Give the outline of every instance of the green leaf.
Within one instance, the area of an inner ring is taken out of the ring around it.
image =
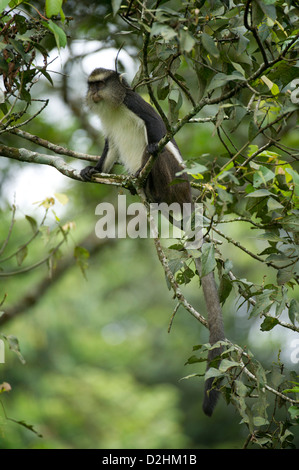
[[[219,371],[220,370],[212,367],[210,367],[205,374],[205,380],[209,379],[210,378],[222,377],[224,374]]]
[[[111,0],[111,3],[113,11],[113,16],[115,16],[119,10],[122,2],[122,0]]]
[[[202,248],[202,258],[201,256],[202,270],[201,277],[205,276],[214,270],[216,266],[216,263],[214,249],[214,245],[211,243],[205,243]]]
[[[26,215],[25,216],[26,220],[29,222],[32,229],[33,233],[36,233],[37,229],[37,223],[35,219],[30,216]]]
[[[169,93],[169,84],[165,81],[160,81],[157,88],[157,95],[159,100],[165,100]]]
[[[280,223],[283,225],[284,229],[296,232],[299,231],[299,220],[297,215],[290,215],[281,220]]]
[[[225,276],[222,276],[219,288],[219,299],[221,304],[224,304],[225,301],[228,297],[231,291],[233,286],[231,281],[227,275],[223,275]]]
[[[185,364],[186,365],[194,364],[197,363],[206,362],[206,359],[204,358],[198,358],[197,356],[193,355],[190,357],[189,357]]]
[[[278,235],[274,232],[264,232],[266,233],[262,233],[258,235],[257,234],[257,238],[262,239],[266,239],[270,241],[275,242],[283,241],[284,239]]]
[[[36,69],[39,70],[39,71],[51,84],[53,87],[53,82],[51,77],[49,73],[42,67],[36,66]]]
[[[295,385],[297,386],[292,387],[294,388],[289,389],[285,389],[284,388],[283,393],[299,393],[299,386]],[[298,411],[299,411],[299,410],[297,407]]]
[[[274,179],[275,177],[275,173],[265,166],[259,165],[258,169],[255,172],[253,176],[253,186],[256,188],[262,185],[266,185],[267,182]]]
[[[227,75],[223,73],[217,73],[212,79],[207,89],[207,91],[211,91],[219,87],[221,87],[230,81],[234,81],[239,80],[243,81],[246,79],[243,75],[236,71],[229,75]]]
[[[14,39],[10,38],[9,41],[17,52],[21,55],[22,58],[26,63],[27,59],[27,58],[24,47],[21,41],[18,41]]]
[[[249,390],[247,386],[241,381],[239,380],[235,380],[234,384],[235,388],[235,393],[236,393],[238,397],[244,397],[248,396],[249,392]]]
[[[254,425],[258,427],[259,426],[263,426],[269,423],[270,422],[266,419],[260,416],[258,416],[253,418]],[[266,443],[268,440],[269,439],[266,439]]]
[[[279,322],[277,318],[271,317],[266,317],[260,327],[261,331],[269,331],[275,327]]]
[[[17,6],[22,3],[23,3],[24,0],[11,0],[9,3],[9,7],[12,8],[13,8]],[[5,0],[0,0],[0,5],[1,3],[1,2],[5,2]],[[7,1],[6,3],[8,3]],[[1,8],[0,10],[1,12]]]
[[[267,1],[260,1],[258,2],[259,6],[265,15],[265,16],[269,18],[273,21],[275,21],[277,17],[275,5],[274,7],[273,3],[276,3],[276,1],[270,0]]]
[[[212,37],[205,33],[202,33],[201,39],[202,41],[203,46],[209,54],[210,54],[217,59],[221,56],[220,55],[218,48],[216,46],[214,41]]]
[[[180,90],[176,89],[174,89],[169,93],[168,98],[170,102],[173,102],[173,111],[178,111],[180,108],[183,102],[182,97]]]
[[[20,351],[19,341],[18,341],[17,337],[16,337],[12,335],[3,335],[3,336],[7,341],[9,345],[10,350],[11,350],[16,353],[18,357],[22,364],[25,364],[25,361]]]
[[[248,137],[249,141],[252,141],[258,133],[258,128],[254,120],[251,120],[249,124],[248,133]]]
[[[256,305],[255,305],[250,313],[250,317],[257,316],[261,314],[261,313],[265,313],[269,311],[274,301],[269,297],[273,294],[273,291],[268,289],[264,289],[264,290],[261,294],[256,296]]]
[[[280,93],[280,91],[278,85],[274,84],[273,85],[271,89],[271,92],[274,96]]]
[[[247,197],[256,198],[270,196],[274,196],[271,192],[265,189],[261,189],[250,193],[245,196],[247,199]]]
[[[271,377],[271,381],[275,388],[278,388],[286,379],[285,375],[281,374],[278,369],[276,369],[276,368],[272,370]]]
[[[228,203],[232,203],[233,201],[233,195],[231,194],[227,191],[218,186],[217,189],[218,195],[221,200],[222,201]]]
[[[64,23],[66,18],[64,13],[62,9],[61,8],[60,13],[62,23]]]
[[[29,430],[35,434],[39,437],[42,438],[43,436],[34,429],[33,425],[28,424],[24,421],[23,420],[19,421],[11,418],[6,418],[10,421],[14,421],[13,422],[22,426]]]
[[[49,22],[42,22],[44,26],[52,32],[54,36],[58,50],[61,47],[65,47],[67,43],[67,38],[65,33],[62,28],[61,28],[55,24],[52,20],[47,21]]]
[[[151,37],[158,36],[162,36],[162,37],[165,41],[169,41],[177,36],[177,32],[172,28],[170,26],[159,23],[154,23],[154,24],[151,30]]]
[[[270,212],[278,210],[284,209],[284,206],[271,197],[270,196],[267,202],[268,211]]]
[[[188,52],[190,52],[193,48],[195,44],[195,40],[188,31],[181,30],[179,35],[180,41],[180,45],[182,50]]]
[[[238,42],[237,53],[238,57],[239,56],[245,51],[247,47],[250,42],[249,39],[242,35],[240,35],[240,38]]]
[[[294,191],[297,196],[299,196],[299,174],[297,172],[290,168],[286,168],[286,172],[291,175],[294,183]]]
[[[197,163],[193,164],[192,164],[191,168],[184,170],[189,174],[190,174],[195,177],[197,177],[203,173],[204,173],[209,170],[207,168],[207,167],[201,164]]]
[[[59,14],[62,7],[63,0],[46,0],[45,7],[47,17],[50,18],[53,16],[57,16]]]
[[[231,61],[232,64],[236,70],[244,76],[245,76],[245,72],[242,66],[238,63]]]
[[[26,258],[28,253],[28,249],[27,246],[24,246],[17,252],[16,257],[18,266],[20,266],[23,262],[25,258]]]
[[[299,319],[299,303],[296,299],[292,299],[290,303],[289,312],[289,316],[290,320],[294,325],[296,320],[298,317]]]
[[[295,420],[298,419],[299,415],[299,407],[297,406],[292,406],[288,408],[288,412],[290,413],[291,418]],[[291,391],[292,393],[292,390]]]
[[[76,246],[74,250],[74,256],[78,265],[80,268],[85,278],[85,272],[88,267],[88,263],[87,261],[90,255],[89,251],[84,248],[80,246]]]
[[[290,281],[294,276],[294,271],[291,269],[287,269],[287,268],[285,269],[279,269],[277,273],[277,283],[278,285],[282,285]]]
[[[225,372],[230,369],[234,367],[239,367],[240,365],[240,363],[235,361],[232,361],[227,359],[223,359],[220,364],[219,366],[219,370],[222,372]]]
[[[261,79],[267,86],[271,92],[274,96],[278,94],[279,94],[280,91],[278,86],[274,83],[267,77],[264,74],[261,78]]]
[[[194,272],[188,267],[185,268],[187,269],[184,269],[177,274],[176,279],[178,283],[178,284],[182,285],[183,284],[188,284],[194,276]]]

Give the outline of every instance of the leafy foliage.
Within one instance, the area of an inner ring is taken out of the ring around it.
[[[28,111],[29,107],[32,103],[31,90],[33,86],[37,81],[40,76],[46,77],[52,85],[51,75],[47,71],[48,50],[46,45],[47,37],[53,34],[58,48],[66,46],[66,37],[63,29],[51,20],[44,21],[41,14],[35,18],[27,17],[19,12],[14,12],[13,7],[23,2],[15,2],[11,2],[12,10],[2,12],[4,5],[0,8],[1,18],[1,47],[0,70],[2,76],[5,89],[5,94],[0,101],[0,108],[2,112],[1,125],[2,133],[10,126],[16,124]],[[48,100],[40,100],[42,104],[41,108],[28,119],[27,122],[33,119],[47,104]],[[41,54],[43,58],[43,66],[36,65],[36,55]]]
[[[196,171],[196,158],[192,161],[189,172],[195,179],[193,186],[201,191],[196,200],[203,203],[205,210],[205,224],[211,243],[206,243],[202,258],[203,272],[209,272],[217,264],[221,287],[221,299],[223,304],[232,290],[239,293],[248,306],[250,318],[265,316],[260,329],[266,332],[279,325],[298,332],[299,306],[292,293],[299,280],[298,223],[298,175],[295,170],[298,159],[296,150],[285,144],[283,140],[297,116],[298,101],[292,92],[293,80],[298,74],[298,49],[297,6],[290,3],[249,1],[242,4],[228,6],[222,2],[213,2],[180,4],[171,2],[153,5],[151,9],[144,5],[136,11],[123,4],[119,11],[122,17],[136,30],[138,26],[143,38],[142,63],[134,82],[135,87],[146,84],[150,97],[163,116],[171,136],[189,122],[201,123],[200,112],[214,122],[214,133],[222,142],[224,151],[216,164],[213,156],[197,159],[205,165],[204,173]],[[216,378],[227,379],[228,385],[222,386],[228,402],[235,404],[249,430],[248,445],[253,442],[266,447],[291,445],[292,434],[287,425],[280,425],[280,432],[272,429],[276,419],[269,420],[266,414],[271,388],[267,388],[267,375],[262,366],[250,355],[245,357],[250,365],[245,367],[239,349],[237,358],[229,356],[227,350],[218,369],[210,369],[208,374],[214,373]],[[223,240],[252,258],[263,269],[268,268],[261,285],[236,276],[233,264],[226,256],[226,249],[220,249]],[[252,230],[256,239],[263,240],[264,248],[260,253],[249,249],[245,243],[231,237],[219,226],[230,223],[244,223]],[[176,261],[178,282],[182,284],[187,269]],[[160,101],[168,101],[166,116],[155,98],[153,84]],[[257,397],[249,408],[246,398],[255,393]],[[290,323],[281,320],[287,311]],[[190,275],[184,282],[189,283]]]

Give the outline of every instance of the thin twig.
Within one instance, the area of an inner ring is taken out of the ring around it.
[[[5,272],[0,272],[0,278],[10,277],[13,276],[26,273],[31,271],[35,269],[48,261],[59,249],[65,241],[65,239],[63,239],[48,255],[41,260],[31,265],[15,271]]]
[[[251,20],[251,24],[249,24],[248,18],[249,14],[249,10],[252,0],[247,0],[247,1],[244,14],[244,25],[247,30],[252,32],[253,35],[257,43],[264,60],[264,64],[268,66],[268,59],[264,48],[260,38],[258,34],[256,26],[252,26],[252,17]]]
[[[40,224],[40,225],[34,233],[29,239],[27,242],[22,245],[14,252],[6,257],[1,259],[1,263],[7,262],[9,260],[14,257],[32,242],[40,233],[40,226],[41,228],[44,224],[48,213],[48,207],[45,212],[44,216]]]
[[[253,258],[258,261],[277,270],[290,266],[297,262],[297,257],[296,260],[287,265],[282,267],[277,265],[270,261],[267,261],[262,258],[249,250],[242,245],[237,241],[225,234],[217,228],[214,225],[212,228],[216,233],[224,238],[230,243],[231,243],[238,248],[245,252],[245,253]]]
[[[13,228],[15,221],[16,206],[14,203],[12,206],[12,216],[10,226],[8,232],[8,234],[2,245],[1,249],[0,250],[0,258],[3,253],[9,241],[10,237],[12,233]]]

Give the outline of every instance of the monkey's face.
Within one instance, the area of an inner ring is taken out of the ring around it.
[[[103,92],[100,92],[104,89],[105,85],[105,82],[101,80],[99,80],[91,83],[89,83],[88,92],[88,97],[95,103],[97,103],[104,99]]]
[[[125,88],[122,83],[120,75],[116,71],[99,68],[94,70],[91,74],[88,79],[88,90],[87,97],[89,102],[97,104],[103,102],[107,103],[111,106],[116,107],[120,105],[123,101],[125,94]]]

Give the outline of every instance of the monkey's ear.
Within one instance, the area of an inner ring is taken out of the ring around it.
[[[126,73],[123,73],[119,75],[119,79],[121,84],[126,88],[130,88],[130,86],[126,79],[125,78]]]

